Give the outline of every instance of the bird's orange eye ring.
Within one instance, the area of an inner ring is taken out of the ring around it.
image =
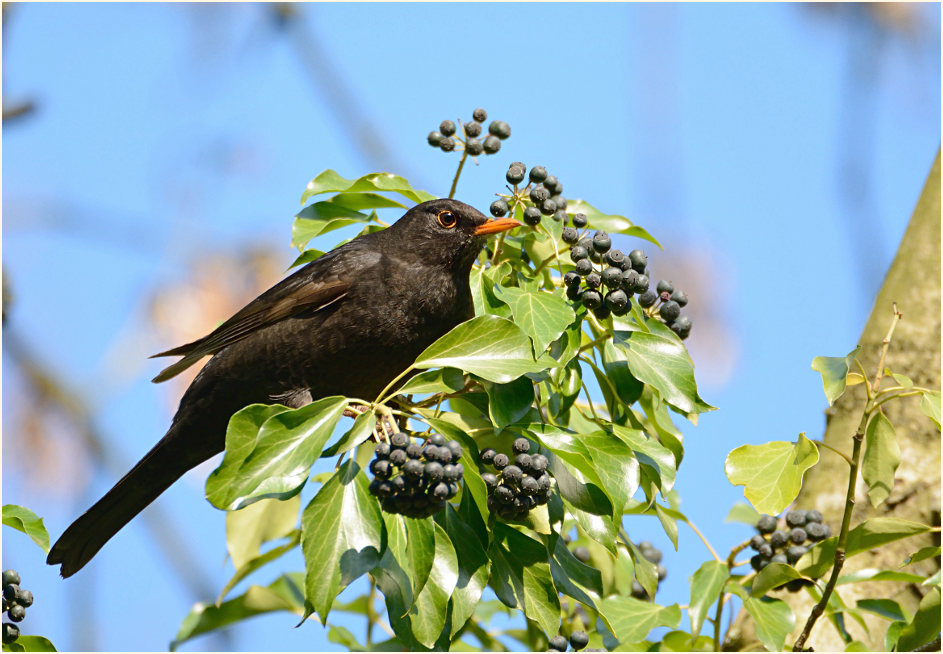
[[[457,219],[451,210],[442,210],[437,215],[437,220],[441,226],[447,229],[450,229],[455,227],[457,223]]]

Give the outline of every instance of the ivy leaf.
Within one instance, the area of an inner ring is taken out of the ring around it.
[[[608,339],[602,346],[602,360],[606,375],[612,382],[620,400],[627,406],[634,404],[642,395],[644,384],[633,376],[629,368],[626,356],[622,350],[614,346]]]
[[[753,582],[750,594],[754,597],[761,597],[771,590],[794,579],[802,578],[802,575],[794,568],[791,565],[779,563],[768,563],[757,575]]]
[[[499,432],[509,425],[517,422],[527,415],[534,401],[534,390],[532,381],[526,377],[521,377],[510,382],[501,384],[482,382],[489,399],[489,415],[494,425],[495,432]]]
[[[455,392],[461,390],[464,386],[464,377],[461,371],[454,368],[445,368],[428,370],[412,377],[408,380],[396,391],[398,395],[448,392]]]
[[[934,557],[939,557],[941,553],[941,549],[940,546],[925,546],[918,550],[917,552],[910,556],[901,563],[901,567]]]
[[[301,585],[303,576],[299,573],[282,576],[266,587],[251,585],[243,595],[225,602],[218,606],[211,603],[201,602],[195,605],[184,619],[176,636],[169,648],[173,652],[183,643],[193,638],[225,627],[253,616],[275,611],[288,611],[300,616],[304,614],[304,597]]]
[[[641,640],[646,637],[651,630],[659,626],[663,626],[673,629],[680,624],[681,616],[680,607],[676,604],[666,607],[650,602],[630,597],[603,598],[596,603],[601,615],[621,643],[631,643]]]
[[[882,412],[877,412],[867,424],[865,436],[866,447],[862,461],[862,477],[868,485],[868,495],[872,505],[876,507],[885,501],[893,490],[895,473],[900,463],[900,450],[893,425]]]
[[[413,189],[405,178],[389,173],[372,173],[353,180],[346,179],[330,169],[323,172],[309,182],[301,198],[302,205],[312,196],[327,193],[359,193],[394,192],[416,203],[432,200],[436,197],[424,191]]]
[[[603,487],[612,503],[614,520],[619,520],[626,503],[635,493],[639,486],[640,466],[633,450],[622,440],[614,435],[603,432],[594,432],[582,436],[582,444],[590,456]]]
[[[222,463],[208,478],[206,484],[206,498],[216,507],[227,510],[236,510],[261,499],[290,497],[299,491],[307,478],[310,467],[318,458],[324,445],[331,435],[347,404],[346,398],[335,396],[319,400],[296,410],[291,410],[279,405],[251,405],[241,410],[231,418],[226,435],[226,450]]]
[[[724,522],[737,522],[749,525],[753,527],[761,515],[758,511],[748,504],[743,502],[736,502],[733,506]]]
[[[857,570],[840,576],[835,585],[842,585],[867,581],[883,581],[900,582],[914,584],[918,584],[925,578],[921,575],[893,570],[883,570],[871,568]]]
[[[619,233],[644,239],[663,249],[660,243],[644,229],[635,225],[624,216],[612,214],[605,214],[582,199],[568,200],[567,213],[584,213],[587,217],[590,225],[593,229],[602,230],[612,233]]]
[[[496,286],[495,290],[499,298],[509,306],[515,323],[525,331],[533,340],[535,353],[539,354],[545,351],[550,343],[557,339],[574,320],[575,314],[568,302],[559,295],[543,291],[532,292],[513,287]]]
[[[474,506],[470,497],[463,495],[459,508],[461,515],[449,504],[439,520],[455,549],[458,563],[458,576],[452,595],[452,624],[450,637],[454,637],[474,613],[490,575],[490,561],[481,541],[472,524],[477,524],[481,532],[485,531],[484,525]]]
[[[710,608],[715,603],[729,576],[729,569],[724,563],[712,560],[704,562],[690,579],[690,601],[688,609],[688,613],[691,625],[691,635],[699,634],[704,621]]]
[[[324,450],[321,454],[321,458],[332,457],[340,453],[346,452],[367,440],[371,436],[376,425],[376,416],[372,409],[359,414],[355,419],[350,429],[342,435],[340,439],[332,446]]]
[[[446,622],[449,599],[458,581],[458,562],[455,550],[443,527],[430,520],[408,520],[406,524],[413,522],[423,522],[434,527],[435,564],[428,579],[415,601],[415,613],[411,612],[411,621],[413,633],[418,641],[428,648],[432,648],[441,633]]]
[[[321,488],[305,509],[302,518],[302,549],[305,559],[305,613],[317,612],[322,622],[326,624],[331,605],[341,589],[379,563],[385,532],[378,504],[367,488],[366,475],[359,475],[360,467],[352,460],[348,460]]]
[[[746,445],[734,449],[727,457],[725,465],[726,475],[732,484],[745,486],[744,494],[758,512],[774,515],[786,508],[798,495],[804,473],[818,462],[819,456],[816,446],[801,433],[796,443],[775,441],[756,446]]]
[[[552,552],[549,562],[554,585],[563,593],[590,607],[595,609],[595,602],[602,594],[602,578],[599,570],[583,563],[572,554],[561,537],[554,534],[548,537],[553,544]]]
[[[938,391],[927,391],[923,393],[920,408],[934,423],[939,430],[941,426],[941,393]]]
[[[226,512],[226,539],[227,549],[234,566],[237,570],[259,555],[262,544],[288,536],[296,527],[300,505],[300,497],[296,496],[284,501],[272,499],[258,502],[238,511]]]
[[[859,345],[845,357],[829,357],[819,356],[814,358],[812,362],[812,368],[821,373],[824,391],[830,406],[844,393],[846,386],[846,379],[853,363],[855,356],[860,349]]]
[[[613,424],[611,426],[614,434],[629,445],[633,451],[640,465],[641,471],[664,493],[668,492],[673,487],[676,475],[674,454],[655,439],[640,430]]]
[[[420,354],[414,365],[419,369],[448,366],[462,369],[492,382],[501,383],[509,382],[527,373],[542,371],[547,366],[534,360],[530,338],[511,321],[493,315],[485,315],[474,318],[459,325],[436,341]]]
[[[890,620],[895,620],[908,621],[909,617],[903,610],[896,601],[889,599],[861,599],[856,601],[856,608],[862,610],[870,612]]]
[[[511,269],[510,264],[505,260],[495,268],[489,268],[473,267],[469,277],[469,282],[476,315],[496,315],[507,318],[511,316],[510,307],[495,294],[495,279],[502,279]]]
[[[727,584],[727,590],[739,596],[745,608],[755,623],[757,637],[768,651],[782,651],[786,638],[792,631],[795,626],[795,617],[791,608],[782,600],[765,597],[759,598],[752,597],[742,585],[732,582]]]
[[[912,651],[919,647],[928,643],[939,635],[941,628],[941,592],[939,587],[931,589],[922,599],[912,621],[901,630],[897,641],[897,651]]]
[[[340,193],[328,198],[325,202],[339,205],[349,209],[356,210],[384,208],[396,208],[407,209],[406,205],[387,197],[375,193],[365,192],[355,192],[351,193]]]
[[[509,527],[498,523],[494,529],[495,543],[501,543],[504,557],[510,572],[515,577],[513,585],[521,593],[517,598],[527,617],[536,622],[545,633],[555,632],[559,628],[560,618],[560,606],[558,594],[551,576],[547,550],[543,544]]]
[[[653,387],[661,394],[663,400],[678,411],[686,415],[702,413],[716,409],[699,398],[694,375],[694,365],[685,347],[680,340],[639,331],[616,331],[613,335],[613,344],[623,352],[630,372],[634,378]]]
[[[846,546],[846,559],[857,554],[877,548],[894,541],[925,533],[932,528],[922,523],[887,517],[877,517],[866,520],[849,531]],[[795,567],[806,577],[817,578],[821,576],[832,566],[837,545],[837,536],[832,536],[813,547],[798,561]]]
[[[405,555],[400,563],[406,565],[406,572],[412,581],[413,589],[413,596],[417,601],[430,576],[434,562],[438,565],[437,559],[439,548],[432,521],[424,519],[418,520],[397,516],[396,520],[402,524],[405,532]]]
[[[51,641],[44,637],[35,635],[20,635],[16,641],[12,643],[3,645],[3,651],[26,652],[57,652]]]
[[[373,218],[370,214],[366,214],[335,204],[324,202],[320,202],[310,205],[297,214],[292,226],[292,246],[301,251],[313,239],[323,234],[354,224],[368,222]]]
[[[15,504],[8,504],[2,506],[2,524],[11,527],[28,535],[47,555],[50,549],[48,532],[44,525],[43,520],[29,509]]]

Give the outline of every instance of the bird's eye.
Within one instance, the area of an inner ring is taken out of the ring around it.
[[[445,228],[449,229],[454,228],[457,222],[457,219],[451,211],[445,210],[437,213],[437,219],[440,225]]]

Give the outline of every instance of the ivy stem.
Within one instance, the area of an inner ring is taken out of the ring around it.
[[[726,595],[722,588],[718,598],[713,624],[714,630],[714,651],[717,652],[721,651],[721,621]],[[730,572],[736,566],[735,559],[740,552],[749,546],[750,540],[746,540],[731,549],[725,562]]]
[[[838,579],[845,560],[847,540],[852,514],[855,504],[855,491],[861,456],[862,447],[868,421],[877,409],[873,400],[869,399],[866,403],[853,438],[853,449],[850,466],[845,505],[840,532],[838,538],[832,571],[819,601],[812,609],[803,629],[793,647],[793,651],[806,651],[804,646],[816,622],[825,611]],[[882,342],[882,348],[874,381],[871,387],[872,394],[876,393],[883,375],[884,364],[890,341],[897,324],[902,316],[894,303],[893,308],[893,318],[887,334]]]
[[[372,576],[369,576],[369,590],[367,598],[366,609],[367,624],[366,629],[366,647],[368,651],[372,649],[373,640],[372,635],[373,629],[377,616],[374,605],[376,588],[376,583]]]
[[[458,181],[468,155],[467,150],[464,150],[461,158],[449,192],[448,198],[450,199],[454,198],[455,193]]]
[[[829,450],[836,454],[845,460],[850,466],[854,463],[851,458],[836,448],[820,440],[811,440],[815,443],[820,446],[824,447]]]
[[[718,562],[724,562],[719,556],[706,538],[693,522],[686,518],[685,518],[684,522],[699,537],[710,552],[714,559]]]

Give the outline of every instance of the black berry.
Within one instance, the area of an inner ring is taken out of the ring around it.
[[[531,191],[529,195],[530,199],[535,205],[539,205],[549,198],[549,191],[545,187],[541,186],[535,186]]]
[[[641,307],[646,308],[653,306],[657,300],[657,297],[654,291],[648,290],[639,295],[637,301]]]
[[[812,510],[806,511],[806,523],[822,523],[824,520],[822,513],[817,510]]]
[[[562,194],[562,185],[556,177],[552,175],[548,175],[548,177],[544,180],[543,184],[547,189],[550,193],[551,196],[556,196]]]
[[[686,306],[688,302],[688,298],[684,292],[679,290],[676,290],[670,294],[670,299],[675,302],[681,307]]]
[[[504,470],[509,464],[509,457],[505,454],[499,453],[494,456],[493,460],[493,464],[496,469],[500,470]]]
[[[670,300],[660,306],[659,313],[663,320],[667,322],[672,322],[680,316],[681,307],[675,302]]]
[[[489,154],[493,154],[499,151],[501,145],[501,141],[496,137],[490,135],[484,139],[483,144],[483,149],[485,153]]]
[[[585,276],[585,282],[587,286],[591,289],[598,289],[602,282],[601,276],[595,272],[591,272]]]
[[[479,457],[480,461],[484,464],[491,464],[493,461],[497,453],[493,448],[486,448],[480,452]]]
[[[573,217],[573,225],[577,228],[581,229],[587,226],[588,220],[586,215],[582,213],[576,213]]]
[[[26,612],[25,607],[15,604],[8,609],[7,614],[10,620],[14,622],[21,622],[25,618]]]
[[[576,272],[581,275],[587,276],[592,272],[593,268],[591,259],[587,258],[583,258],[576,262]]]
[[[473,120],[478,121],[476,122],[483,123],[487,118],[487,113],[485,109],[481,108],[476,108],[472,114]]]
[[[644,271],[647,265],[647,257],[643,251],[639,249],[637,249],[630,252],[628,256],[631,263],[632,268],[641,273]]]
[[[465,148],[467,152],[470,156],[478,156],[482,154],[484,150],[484,147],[481,141],[476,138],[469,137],[466,141]]]
[[[525,177],[526,173],[526,169],[523,163],[519,162],[516,162],[511,164],[506,175],[506,180],[511,184],[519,184]]]
[[[10,644],[16,641],[20,635],[20,631],[17,625],[9,623],[3,623],[2,628],[2,644]]]
[[[6,586],[10,584],[20,584],[21,580],[20,576],[17,571],[11,569],[7,569],[2,572],[2,586]]]
[[[770,545],[775,548],[780,548],[784,546],[789,540],[789,533],[785,531],[781,530],[777,530],[770,534]]]
[[[572,245],[578,242],[579,237],[578,233],[576,229],[572,227],[564,227],[562,231],[562,240],[566,243]]]
[[[656,286],[656,290],[658,294],[664,293],[668,293],[670,297],[670,295],[674,290],[673,286],[670,281],[663,280],[659,280]]]
[[[515,440],[512,445],[512,449],[517,453],[525,453],[529,452],[530,448],[530,441],[527,439],[522,437]]]
[[[553,213],[552,217],[554,221],[566,223],[568,217],[565,210],[559,208],[559,202],[557,205],[557,210]]]
[[[489,124],[489,133],[502,140],[508,138],[511,133],[511,129],[507,122],[495,120]]]
[[[568,642],[566,638],[562,636],[558,635],[553,637],[549,639],[549,648],[554,651],[565,652],[568,648]]]
[[[490,211],[493,216],[497,217],[501,217],[505,216],[508,212],[509,208],[507,202],[503,199],[496,199],[490,206]]]
[[[785,519],[787,524],[791,527],[800,527],[806,524],[806,512],[803,510],[794,510],[787,513]]]
[[[762,534],[768,534],[775,531],[777,522],[775,517],[770,515],[763,515],[757,520],[756,527],[757,531]]]
[[[596,252],[603,254],[609,251],[611,247],[611,240],[608,234],[603,231],[597,231],[593,237],[593,246]]]
[[[684,341],[690,333],[692,324],[690,319],[686,316],[679,316],[676,320],[669,324],[669,328],[673,331]]]
[[[586,647],[589,641],[587,634],[583,631],[576,631],[571,634],[569,641],[571,646],[576,650],[580,650]]]
[[[795,545],[787,548],[786,554],[787,562],[791,564],[795,563],[808,551],[806,547],[799,545]]]
[[[602,304],[602,298],[599,292],[592,290],[587,290],[582,293],[581,298],[582,303],[586,308],[591,309],[598,307]]]
[[[477,137],[481,134],[482,130],[481,122],[473,121],[464,125],[465,132],[468,137]]]
[[[456,125],[450,120],[444,120],[440,125],[439,130],[443,136],[449,137],[455,134],[456,130]]]
[[[805,527],[809,541],[818,542],[827,538],[831,535],[831,531],[828,525],[818,522],[809,522]]]
[[[794,543],[798,545],[806,541],[807,537],[807,532],[801,527],[796,527],[791,530],[789,538]]]
[[[498,483],[497,477],[492,473],[486,472],[481,475],[482,480],[483,480],[490,491],[493,491],[497,487]]]
[[[608,306],[612,312],[618,315],[622,315],[619,313],[628,307],[628,297],[624,291],[620,289],[615,289],[606,294],[605,299],[606,306]]]
[[[538,184],[542,182],[546,179],[548,175],[546,169],[542,166],[534,166],[530,171],[529,176],[529,180],[534,183]]]
[[[427,139],[428,144],[434,147],[439,147],[443,136],[439,131],[433,131],[428,134]]]
[[[539,208],[531,206],[525,208],[523,215],[524,222],[528,225],[535,226],[539,224],[541,220],[541,212]]]

